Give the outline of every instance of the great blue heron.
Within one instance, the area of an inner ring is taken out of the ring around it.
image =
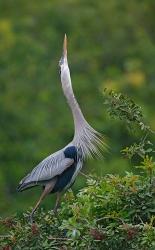
[[[80,108],[76,99],[73,92],[70,74],[67,57],[67,39],[66,34],[64,38],[63,49],[63,53],[61,58],[59,62],[62,86],[63,92],[67,100],[68,104],[71,109],[73,116],[75,129],[74,134],[73,140],[66,146],[60,150],[50,155],[41,162],[24,178],[20,182],[17,188],[18,191],[22,191],[40,184],[44,188],[39,200],[33,210],[30,217],[32,222],[34,213],[38,207],[45,196],[50,193],[57,193],[57,197],[55,206],[54,211],[56,212],[58,206],[60,202],[61,193],[71,187],[74,182],[76,177],[80,171],[82,167],[84,160],[88,157],[101,154],[101,150],[104,146],[104,142],[103,138],[100,133],[99,133],[91,127],[85,119]]]

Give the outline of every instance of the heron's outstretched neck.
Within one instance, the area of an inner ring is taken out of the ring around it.
[[[102,136],[95,130],[91,127],[85,119],[83,114],[77,101],[74,94],[72,87],[70,75],[69,70],[68,73],[68,77],[64,77],[66,78],[61,80],[63,81],[64,79],[64,84],[62,84],[64,94],[71,109],[73,115],[74,123],[74,130],[75,128],[74,134],[73,143],[80,148],[81,148],[83,158],[87,157],[85,156],[90,156],[94,154],[100,156],[101,156],[100,151],[100,150],[103,146]]]
[[[72,112],[73,117],[74,121],[75,135],[76,135],[78,131],[80,136],[80,133],[84,127],[87,123],[82,112],[78,103],[74,94],[71,83],[71,81],[69,78],[69,84],[67,84],[63,87],[63,91],[66,98],[69,106]]]

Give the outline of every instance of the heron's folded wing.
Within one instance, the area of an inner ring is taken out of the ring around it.
[[[38,167],[37,172],[36,170],[35,177],[34,177],[37,181],[41,181],[48,180],[56,176],[61,174],[63,172],[74,163],[74,160],[69,158],[64,158],[66,159],[62,159],[60,162],[56,162],[54,165],[52,161],[47,162],[47,165],[39,166]]]
[[[51,179],[56,176],[61,174],[64,170],[71,166],[74,162],[74,160],[69,158],[65,158],[64,153],[58,151],[58,152],[54,154],[47,157],[34,168],[31,173],[28,174],[22,181],[22,183],[34,182],[45,181]]]

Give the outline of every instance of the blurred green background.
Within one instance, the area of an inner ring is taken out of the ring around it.
[[[16,193],[16,187],[21,178],[31,170],[43,158],[61,148],[69,142],[73,135],[73,120],[69,109],[62,93],[60,79],[58,71],[58,62],[61,56],[64,33],[68,34],[68,54],[74,91],[86,118],[92,126],[107,136],[110,149],[109,153],[105,153],[105,159],[101,161],[91,160],[85,166],[84,171],[88,173],[95,173],[102,175],[109,173],[117,173],[122,174],[126,171],[133,170],[129,163],[121,157],[120,150],[134,140],[136,135],[129,133],[120,121],[110,120],[104,107],[102,93],[105,87],[126,93],[143,107],[145,116],[153,129],[155,129],[155,117],[154,113],[155,95],[155,0],[149,0],[110,0],[106,1],[100,0],[39,0],[35,1],[25,0],[0,0],[0,7],[0,215],[9,215],[17,211],[25,211],[29,206],[33,206],[40,194],[40,188],[35,188],[22,193]],[[77,190],[85,184],[85,179],[79,176],[73,189]],[[53,198],[49,196],[41,205],[52,209]]]

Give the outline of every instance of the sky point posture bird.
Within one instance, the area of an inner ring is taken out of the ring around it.
[[[35,186],[39,185],[43,187],[43,191],[39,199],[30,216],[30,221],[33,222],[33,217],[36,210],[40,204],[43,199],[50,193],[56,193],[57,197],[55,206],[54,211],[56,212],[60,202],[61,193],[71,187],[74,182],[76,177],[80,171],[83,165],[83,163],[87,157],[100,156],[102,155],[102,150],[104,147],[104,141],[102,135],[92,128],[85,119],[73,92],[70,74],[67,57],[67,38],[65,34],[63,48],[63,53],[61,58],[59,62],[61,79],[62,86],[63,92],[67,100],[69,106],[72,112],[73,117],[74,121],[74,136],[72,141],[66,146],[60,150],[50,155],[41,162],[24,178],[20,182],[17,188],[17,191],[22,191]]]

